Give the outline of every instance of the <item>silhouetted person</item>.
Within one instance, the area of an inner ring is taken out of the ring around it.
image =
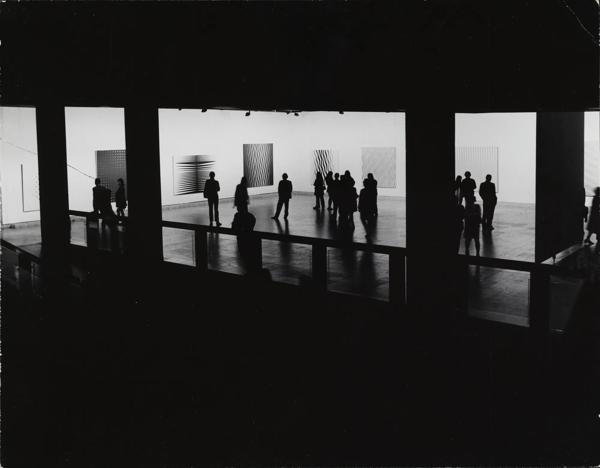
[[[324,196],[325,186],[323,178],[321,172],[316,172],[316,178],[314,182],[314,192],[316,204],[312,209],[319,210],[325,210]]]
[[[93,187],[93,210],[95,214],[102,218],[102,227],[104,228],[105,224],[112,224],[115,220],[115,214],[111,205],[111,191],[102,185],[100,178],[95,178],[95,187]]]
[[[374,215],[378,217],[378,205],[377,200],[378,196],[378,192],[377,188],[378,184],[377,180],[374,177],[372,173],[368,173],[367,176],[367,180],[368,184],[366,187],[370,188],[373,192],[374,200]]]
[[[594,190],[594,195],[591,206],[589,211],[588,222],[587,226],[588,234],[584,242],[588,244],[592,244],[591,238],[592,234],[596,234],[596,242],[598,242],[600,231],[600,187],[596,187]]]
[[[457,196],[456,200],[455,213],[455,222],[456,244],[456,251],[459,252],[460,248],[460,243],[461,235],[463,231],[464,227],[465,209],[463,205],[459,203],[459,199]]]
[[[236,187],[234,198],[234,206],[239,210],[237,211],[247,212],[249,203],[249,197],[247,189],[247,182],[246,177],[242,177],[240,183]]]
[[[328,189],[330,200],[334,200],[333,201],[332,217],[336,218],[338,214],[339,203],[340,181],[340,177],[339,173],[335,173],[331,183],[328,187]]]
[[[213,219],[215,220],[217,226],[221,226],[219,219],[219,198],[218,193],[220,190],[220,186],[219,182],[215,178],[215,173],[211,171],[209,174],[209,179],[205,181],[204,192],[204,198],[206,198],[208,202],[209,210],[209,215],[210,225],[214,224],[213,223]]]
[[[126,195],[125,191],[124,182],[122,178],[117,179],[118,187],[115,193],[115,197],[117,212],[117,217],[124,217],[124,210],[127,206]]]
[[[363,182],[363,189],[360,190],[358,205],[358,209],[361,221],[365,229],[367,238],[369,238],[372,232],[374,225],[376,214],[376,187],[366,178]]]
[[[465,245],[465,254],[469,256],[469,248],[471,240],[475,240],[476,253],[478,257],[480,253],[480,240],[479,240],[481,220],[481,209],[479,205],[475,203],[475,195],[470,195],[464,199],[466,200],[464,231]]]
[[[252,232],[256,223],[256,219],[254,215],[247,211],[247,204],[245,209],[238,207],[236,214],[234,216],[232,223],[232,229],[236,231],[238,248],[243,261],[248,267],[248,269],[253,270],[257,265],[257,259],[260,254],[260,251],[258,247],[260,240],[252,236]]]
[[[474,195],[476,188],[476,182],[471,178],[471,174],[468,170],[465,173],[465,178],[461,182],[460,188],[461,194],[460,193],[461,199],[461,204],[464,197],[465,201],[469,196]]]
[[[354,227],[353,213],[357,211],[357,199],[358,195],[354,186],[354,180],[346,174],[349,172],[348,171],[341,177],[340,192],[340,221],[342,226]]]
[[[292,197],[292,192],[293,188],[290,180],[289,182],[287,173],[284,173],[281,180],[278,185],[278,196],[279,198],[277,203],[276,214],[271,218],[277,220],[280,214],[282,206],[286,207],[285,208],[284,213],[284,219],[288,219],[289,209],[289,201]]]
[[[483,205],[482,226],[484,230],[493,230],[494,228],[492,223],[497,202],[496,188],[494,183],[491,182],[492,176],[488,174],[484,182],[480,184],[479,195],[483,201]]]
[[[462,177],[463,176],[457,175],[455,180],[454,187],[454,195],[456,199],[457,203],[462,203],[461,189]]]
[[[353,179],[349,170],[346,170],[344,173],[345,178],[347,183],[351,186],[354,187],[355,185],[355,180]]]
[[[326,190],[328,194],[328,211],[332,211],[333,198],[332,200],[331,189],[334,180],[333,173],[332,171],[329,171],[326,176],[325,179],[326,186]]]

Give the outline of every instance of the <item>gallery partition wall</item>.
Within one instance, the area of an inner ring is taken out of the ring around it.
[[[594,188],[600,186],[600,112],[595,111],[593,112],[586,112],[584,116],[584,182],[587,199],[586,203],[591,205],[591,200]]]

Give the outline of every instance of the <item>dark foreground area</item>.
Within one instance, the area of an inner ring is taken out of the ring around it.
[[[95,265],[94,274],[60,294],[49,290],[42,299],[29,284],[10,282],[8,255],[3,251],[2,314],[2,464],[7,467],[58,466],[63,467],[275,465],[400,465],[597,464],[599,459],[599,306],[597,286],[586,286],[567,332],[540,346],[527,329],[465,319],[435,322],[416,320],[409,310],[390,310],[387,305],[354,297],[324,296],[302,287],[280,285],[261,278],[211,276],[202,278],[181,267],[166,265],[140,299],[134,300],[129,281],[136,272],[123,265]]]

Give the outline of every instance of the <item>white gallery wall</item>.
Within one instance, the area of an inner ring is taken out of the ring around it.
[[[0,184],[2,199],[2,224],[10,224],[23,222],[36,221],[40,219],[39,204],[32,203],[27,200],[28,194],[23,192],[22,167],[26,168],[25,176],[30,176],[25,185],[31,186],[31,193],[28,198],[36,197],[37,179],[36,175],[37,167],[37,150],[36,117],[35,108],[0,107]]]
[[[584,163],[585,183],[586,191],[588,196],[592,196],[594,187],[600,186],[600,112],[596,111],[594,112],[586,112],[584,119],[584,151],[585,159]]]
[[[484,114],[456,114],[455,147],[466,146],[498,147],[498,175],[499,183],[498,200],[504,202],[535,203],[536,173],[536,113],[488,113]],[[484,180],[476,180],[478,185]]]
[[[97,108],[65,107],[65,120],[68,174],[69,208],[73,210],[92,211],[92,190],[96,176],[96,150],[125,150],[124,108]]]
[[[340,170],[349,169],[359,184],[362,176],[362,147],[396,147],[396,188],[380,189],[380,195],[405,196],[405,122],[403,113],[346,113],[342,115],[336,112],[303,112],[298,115],[272,112],[253,112],[247,117],[243,111],[189,110],[159,109],[159,128],[162,192],[162,205],[185,203],[203,200],[202,194],[174,195],[173,156],[204,155],[215,161],[215,172],[221,186],[221,197],[232,197],[243,173],[243,145],[251,143],[273,143],[273,186],[249,188],[249,195],[274,192],[283,172],[287,172],[295,191],[312,191],[314,178],[312,170],[314,149],[330,149],[338,153]]]

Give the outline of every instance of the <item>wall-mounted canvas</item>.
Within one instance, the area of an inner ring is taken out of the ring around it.
[[[126,188],[127,186],[126,155],[126,150],[123,149],[119,150],[96,150],[96,177],[100,178],[102,185],[111,190],[111,201],[115,202],[115,194],[118,187],[117,179],[122,178]]]
[[[199,193],[203,193],[205,182],[209,177],[209,173],[214,170],[215,162],[210,156],[204,155],[187,155],[183,156],[173,156],[174,191],[174,195],[183,195]]]
[[[23,212],[31,212],[40,210],[39,197],[39,178],[37,161],[28,161],[21,164],[21,177],[22,199],[22,208]]]
[[[337,151],[330,149],[314,149],[313,152],[313,157],[312,172],[311,176],[314,177],[317,172],[321,172],[322,176],[325,177],[329,171],[335,172],[339,172],[338,165],[338,155]]]
[[[497,193],[500,189],[499,170],[499,148],[496,146],[457,146],[455,149],[455,169],[456,175],[460,175],[464,177],[464,173],[467,171],[471,172],[471,177],[475,180],[478,189],[480,183],[484,182],[487,174],[492,175],[492,182],[495,183]]]
[[[273,143],[265,144],[243,144],[243,173],[247,180],[247,187],[256,187],[269,186],[273,185]]]
[[[370,172],[378,182],[378,188],[396,188],[396,147],[362,147],[362,176],[364,180]]]
[[[584,183],[587,196],[593,196],[594,188],[600,186],[600,143],[597,141],[584,141]]]

